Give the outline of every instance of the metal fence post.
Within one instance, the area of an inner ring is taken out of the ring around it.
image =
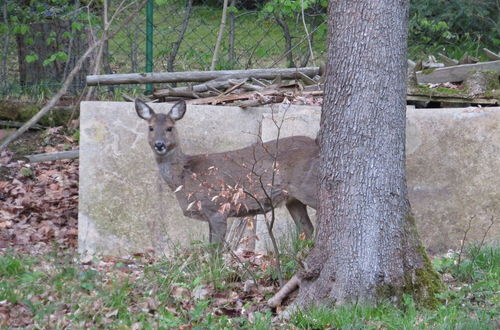
[[[152,72],[153,70],[153,18],[154,0],[148,0],[146,10],[146,63],[145,72]],[[151,94],[153,90],[152,84],[146,84],[146,94]]]

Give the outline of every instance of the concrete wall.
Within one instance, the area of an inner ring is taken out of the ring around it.
[[[159,177],[152,152],[146,142],[147,123],[138,118],[131,103],[109,102],[82,102],[81,109],[79,247],[81,252],[123,255],[130,252],[151,249],[159,253],[168,253],[176,244],[185,245],[194,240],[207,239],[208,227],[205,223],[184,217],[173,195]],[[500,214],[500,108],[436,109],[416,109],[408,108],[407,166],[410,199],[424,243],[433,252],[442,252],[459,244],[470,217],[474,216],[469,235],[470,239],[480,239],[491,218]],[[229,150],[247,146],[257,141],[257,134],[261,134],[264,140],[274,140],[277,130],[273,120],[279,120],[287,112],[280,136],[307,135],[314,137],[319,127],[319,108],[294,106],[271,116],[271,111],[268,107],[243,110],[235,107],[189,106],[185,118],[178,123],[183,148],[186,153],[203,153]],[[277,227],[288,237],[293,224],[280,209]],[[256,225],[260,240],[256,242],[258,250],[267,248],[261,216]],[[498,220],[490,231],[489,238],[500,236],[500,224]],[[170,104],[152,105],[158,111],[168,111]]]

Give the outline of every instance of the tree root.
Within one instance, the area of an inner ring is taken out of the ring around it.
[[[273,297],[269,299],[267,303],[269,307],[274,308],[280,305],[283,300],[291,293],[297,289],[300,286],[301,280],[298,276],[299,275],[294,275]]]

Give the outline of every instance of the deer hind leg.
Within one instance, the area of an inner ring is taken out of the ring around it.
[[[209,227],[209,242],[212,243],[217,244],[219,248],[222,248],[225,239],[227,227],[227,216],[217,213],[215,213],[208,217]]]
[[[311,239],[314,229],[310,219],[307,212],[307,206],[295,198],[291,198],[286,201],[286,206],[296,225],[299,233],[304,233],[307,239]]]

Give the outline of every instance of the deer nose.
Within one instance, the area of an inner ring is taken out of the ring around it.
[[[155,148],[160,149],[164,148],[165,144],[163,142],[159,141],[158,140],[155,144]]]

